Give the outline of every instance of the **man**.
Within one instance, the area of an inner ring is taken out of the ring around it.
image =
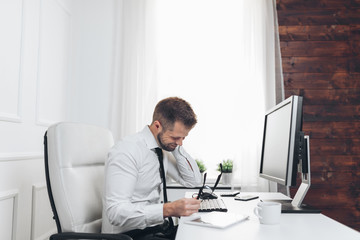
[[[159,169],[160,161],[155,148],[161,148],[163,153],[163,164],[164,172],[170,175],[174,180],[187,187],[194,187],[201,184],[201,175],[195,160],[188,155],[182,147],[183,141],[193,127],[197,124],[196,116],[191,107],[185,100],[175,97],[162,99],[156,106],[153,115],[153,120],[150,126],[146,126],[142,131],[119,142],[110,150],[105,169],[105,181],[103,221],[102,232],[125,233],[136,239],[158,239],[153,233],[158,232],[164,221],[168,217],[188,216],[198,211],[201,201],[191,198],[184,198],[173,202],[161,203],[161,197],[162,181]]]

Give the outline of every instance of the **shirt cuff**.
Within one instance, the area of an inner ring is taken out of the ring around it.
[[[164,222],[163,211],[163,204],[154,204],[146,206],[145,212],[146,220],[146,225],[149,226],[156,225],[160,224]]]

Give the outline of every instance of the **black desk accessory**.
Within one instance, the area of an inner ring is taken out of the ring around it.
[[[203,185],[199,190],[199,192],[197,198],[198,199],[217,199],[218,197],[214,192],[217,186],[220,181],[222,174],[222,165],[220,162],[220,166],[221,172],[218,176],[216,181],[214,187],[212,188],[207,185],[205,185],[206,181],[206,179],[207,173],[204,174],[204,178]]]

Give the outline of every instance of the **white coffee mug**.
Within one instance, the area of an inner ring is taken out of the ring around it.
[[[281,209],[281,203],[273,202],[259,202],[255,208],[254,209],[254,214],[258,217],[261,224],[276,224],[280,223]]]

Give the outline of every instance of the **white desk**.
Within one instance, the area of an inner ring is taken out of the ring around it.
[[[179,226],[176,238],[176,240],[189,240],[193,239],[216,240],[230,240],[234,239],[249,240],[273,239],[276,240],[307,240],[311,239],[338,240],[360,240],[360,233],[322,214],[282,214],[280,224],[276,225],[266,225],[260,224],[258,219],[253,213],[253,209],[260,200],[273,199],[290,199],[281,193],[249,193],[259,195],[259,199],[248,201],[237,201],[232,198],[223,198],[229,212],[244,214],[250,215],[249,220],[236,224],[225,229],[219,229],[197,226],[184,223],[188,217],[182,217],[179,222]],[[192,193],[187,193],[185,197],[190,197]],[[247,193],[240,193],[244,195]]]

